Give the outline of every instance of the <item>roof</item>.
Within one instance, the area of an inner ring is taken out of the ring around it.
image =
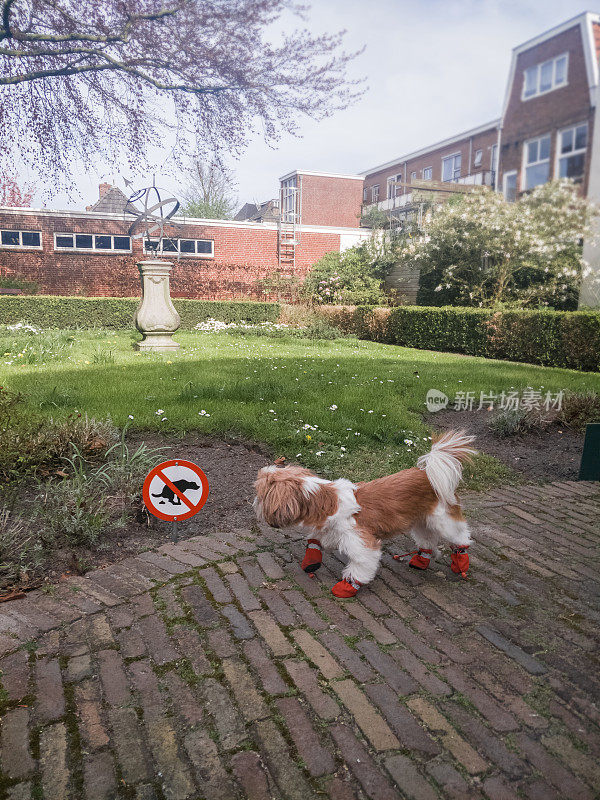
[[[343,174],[327,172],[322,172],[296,169],[291,171],[280,177],[280,182],[296,175],[305,176],[311,176],[333,178],[352,180],[363,180],[362,174]]]
[[[384,170],[397,164],[417,158],[439,149],[453,144],[464,139],[484,132],[491,129],[498,128],[501,122],[500,118],[490,122],[468,130],[459,134],[426,147],[399,157],[360,173],[361,176],[366,177],[374,173]]]
[[[279,218],[279,209],[277,200],[271,199],[260,203],[245,203],[234,217],[234,220],[239,221],[249,220],[253,221],[274,220]]]
[[[128,199],[124,193],[116,186],[112,186],[92,206],[89,206],[87,210],[91,212],[100,212],[119,215],[127,213],[131,214],[138,215],[140,211],[130,204]]]

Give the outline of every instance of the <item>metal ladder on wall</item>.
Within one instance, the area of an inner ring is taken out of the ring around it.
[[[295,270],[296,249],[300,243],[301,203],[301,189],[297,186],[281,186],[280,191],[280,214],[278,226],[278,263],[280,271]]]

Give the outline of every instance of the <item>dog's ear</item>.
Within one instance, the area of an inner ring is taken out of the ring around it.
[[[300,521],[306,512],[307,501],[302,489],[301,478],[284,468],[263,468],[258,474],[255,486],[263,518],[266,523],[277,528],[284,528]]]

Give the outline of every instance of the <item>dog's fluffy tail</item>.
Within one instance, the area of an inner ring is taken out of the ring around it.
[[[471,446],[476,438],[461,431],[448,431],[434,442],[430,452],[420,457],[417,462],[417,466],[425,472],[430,483],[438,498],[448,505],[452,505],[456,503],[455,491],[462,477],[462,463],[478,452]]]

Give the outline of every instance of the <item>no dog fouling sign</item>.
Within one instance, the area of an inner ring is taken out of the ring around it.
[[[167,521],[182,521],[188,519],[194,515],[202,508],[206,501],[209,493],[209,486],[207,478],[202,469],[192,462],[180,459],[163,462],[152,469],[146,478],[143,485],[143,499],[148,511],[160,519]]]

